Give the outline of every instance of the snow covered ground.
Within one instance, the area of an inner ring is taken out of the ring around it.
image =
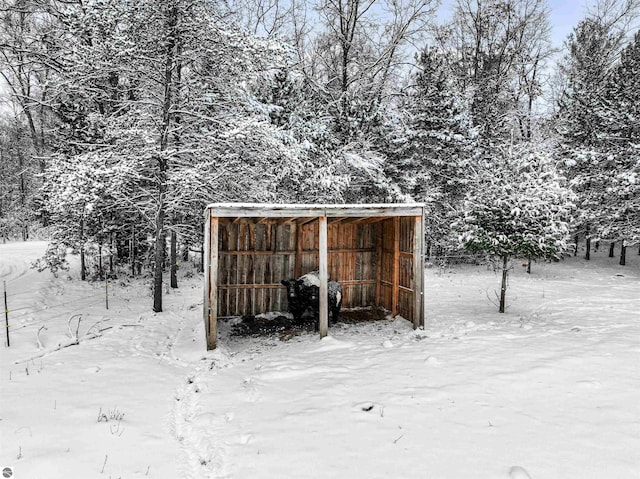
[[[508,313],[500,315],[491,300],[499,286],[499,276],[485,266],[459,266],[426,270],[426,331],[414,331],[403,318],[366,324],[337,325],[322,342],[314,334],[301,334],[283,342],[278,337],[242,338],[229,335],[230,324],[221,324],[220,348],[206,353],[201,316],[201,277],[182,278],[180,289],[165,295],[165,313],[152,314],[149,286],[120,279],[109,286],[109,310],[105,308],[104,283],[76,282],[77,268],[57,277],[29,269],[29,263],[44,251],[44,242],[0,244],[0,275],[7,285],[11,324],[11,347],[0,346],[0,467],[13,466],[16,479],[91,478],[472,478],[640,478],[640,259],[635,248],[628,252],[628,266],[621,267],[601,250],[590,263],[574,257],[557,264],[534,264],[531,276],[517,263],[507,292]]]

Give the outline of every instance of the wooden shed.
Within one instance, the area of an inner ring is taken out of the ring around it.
[[[411,321],[415,329],[424,323],[423,280],[424,204],[303,205],[222,203],[209,205],[205,211],[205,267],[204,316],[208,350],[216,347],[218,318],[265,313],[272,311],[286,311],[286,289],[280,282],[318,269],[320,273],[320,337],[326,336],[328,328],[327,278],[341,282],[343,290],[343,309],[372,306],[380,306]]]

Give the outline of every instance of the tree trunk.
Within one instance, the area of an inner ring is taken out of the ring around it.
[[[527,268],[526,272],[529,274],[531,274],[531,267],[532,259],[530,256],[528,259]]]
[[[626,266],[626,245],[623,239],[621,246],[620,259],[619,264],[624,266],[625,264]]]
[[[102,246],[102,242],[101,239],[98,245],[98,254],[99,268],[98,270],[99,274],[99,278],[101,281],[104,280],[103,263]]]
[[[591,241],[591,237],[587,235],[586,240],[586,247],[585,260],[590,260]]]
[[[86,264],[85,260],[84,241],[84,219],[81,219],[80,224],[80,240],[81,244],[80,249],[81,274],[81,280],[84,281],[86,280]]]
[[[21,146],[21,128],[16,120],[15,133],[16,155],[18,160],[19,178],[19,197],[20,205],[24,208],[26,208],[27,200],[27,185],[26,176],[27,168],[25,168],[25,162],[23,153],[23,149]],[[23,241],[28,241],[28,226],[26,223],[21,226],[21,233]]]
[[[609,257],[613,258],[614,256],[614,252],[615,242],[611,242],[610,244],[609,253]]]
[[[499,310],[500,314],[505,312],[505,301],[507,284],[508,268],[508,257],[506,254],[503,258],[503,262],[502,279],[500,299]]]
[[[153,300],[153,312],[162,312],[162,292],[163,274],[164,252],[164,215],[163,192],[161,191],[159,195],[160,197],[160,203],[156,214],[155,235],[155,252]]]
[[[85,258],[84,245],[82,245],[80,249],[80,253],[81,271],[81,280],[84,281],[86,280],[86,265]]]
[[[170,269],[171,273],[170,280],[170,284],[171,288],[178,288],[177,275],[177,268],[178,270],[177,261],[177,233],[173,230],[171,231],[170,256],[170,262],[171,266]]]
[[[115,235],[116,234],[112,233],[110,234],[111,240],[110,252],[109,263],[109,272],[112,277],[113,277],[114,271],[114,253],[116,250],[116,242]]]
[[[131,234],[131,238],[130,240],[131,244],[129,254],[130,252],[130,259],[132,276],[136,276],[136,270],[135,266],[136,260],[135,250],[136,246],[135,229],[135,225],[133,224],[132,224]]]
[[[155,250],[154,283],[153,295],[154,297],[153,312],[162,312],[162,292],[164,249],[165,240],[164,233],[164,224],[166,204],[165,196],[167,187],[167,160],[165,153],[168,147],[169,132],[172,121],[172,115],[171,110],[173,102],[174,83],[175,79],[173,75],[176,63],[176,47],[177,37],[179,33],[177,28],[178,20],[178,8],[174,5],[168,13],[167,24],[167,35],[166,52],[164,68],[164,76],[162,84],[164,88],[159,148],[160,152],[157,159],[158,163],[158,200],[155,229]]]

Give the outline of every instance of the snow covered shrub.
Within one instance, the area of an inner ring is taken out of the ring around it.
[[[48,245],[44,256],[35,261],[33,265],[34,268],[41,272],[47,269],[49,269],[56,278],[59,270],[68,270],[69,266],[66,259],[67,251],[67,246],[63,243],[56,241],[52,241]]]

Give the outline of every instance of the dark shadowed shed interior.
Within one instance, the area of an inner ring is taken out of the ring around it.
[[[215,348],[217,337],[217,319],[222,317],[252,315],[276,311],[287,311],[286,291],[280,280],[295,278],[314,270],[320,270],[321,288],[326,288],[328,279],[340,281],[343,292],[343,309],[373,306],[382,307],[413,322],[415,328],[423,324],[423,252],[424,206],[420,204],[334,205],[225,204],[208,205],[205,215],[205,281],[204,314],[208,349]],[[320,301],[320,336],[327,334],[326,302]]]

